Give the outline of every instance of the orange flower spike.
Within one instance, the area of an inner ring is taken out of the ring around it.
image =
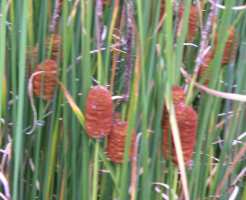
[[[229,30],[229,36],[225,45],[222,61],[222,64],[227,64],[231,61],[230,60],[235,53],[236,47],[235,49],[236,43],[235,34],[235,30],[232,26]]]
[[[61,51],[61,36],[58,34],[52,34],[48,39],[46,43],[46,47],[47,49],[51,48],[51,59],[56,60],[58,59],[56,58],[58,58]]]
[[[127,134],[128,127],[128,123],[124,121],[116,120],[113,125],[112,131],[110,135],[108,136],[107,153],[108,158],[113,162],[119,164],[123,162],[124,158],[124,151]],[[129,151],[130,157],[132,157],[135,143],[136,136],[134,131],[131,140],[131,145]]]
[[[179,86],[173,86],[172,88],[172,92],[173,100],[174,104],[178,104],[178,103],[186,101],[185,100],[185,93],[183,88]]]
[[[190,8],[190,12],[189,17],[188,27],[187,40],[190,42],[192,42],[194,39],[196,35],[198,28],[199,16],[199,12],[197,6],[192,4]],[[179,9],[179,19],[181,19],[183,17],[184,9],[184,5],[185,4],[181,3]],[[180,21],[182,20],[178,20]]]
[[[205,85],[208,85],[209,81],[209,66],[212,61],[214,57],[214,51],[212,50],[210,50],[205,56],[203,60],[203,62],[200,66],[198,73],[198,76],[200,80],[203,80]]]
[[[185,101],[185,93],[182,87],[178,86],[173,86],[172,89],[172,96],[174,105],[176,105],[180,103],[184,103]],[[163,114],[163,120],[162,118],[163,124],[169,123],[168,120],[168,112],[166,107],[164,105]]]
[[[229,27],[231,28],[227,31],[229,31],[229,35],[227,40],[225,46],[222,59],[221,64],[223,64],[224,65],[229,63],[231,58],[235,57],[236,51],[238,46],[237,43],[235,33],[235,28],[233,27]],[[216,47],[219,41],[217,32],[215,35],[215,42],[214,40],[215,47]]]
[[[175,85],[172,89],[173,100],[175,109],[176,117],[177,122],[180,133],[180,136],[183,153],[185,163],[188,164],[192,156],[193,148],[194,150],[195,143],[197,124],[197,114],[193,109],[191,106],[186,106],[185,103],[185,95],[184,90],[180,87]],[[165,158],[168,159],[172,159],[174,163],[178,164],[177,163],[177,158],[174,147],[174,143],[172,137],[172,135],[169,136],[170,124],[169,123],[169,118],[168,113],[166,107],[164,107],[162,123],[163,131],[163,153]],[[169,137],[171,139],[169,143]]]
[[[111,131],[112,127],[113,109],[113,105],[111,93],[108,91],[106,87],[100,86],[93,86],[89,91],[86,102],[85,119],[85,128],[88,135],[92,138],[101,138],[107,136]]]
[[[175,105],[176,118],[178,126],[180,133],[180,137],[182,148],[184,159],[185,164],[188,164],[192,157],[193,149],[194,149],[196,136],[197,122],[198,120],[196,110],[195,112],[191,106],[187,106],[183,103],[178,103],[180,104]],[[174,142],[172,136],[173,135],[170,135],[171,141],[169,144],[169,135],[170,125],[168,119],[168,117],[164,117],[168,120],[163,120],[163,153],[165,158],[168,159],[172,159],[172,160],[175,164],[179,163],[177,161],[177,157],[174,146]]]
[[[47,59],[42,63],[36,66],[35,72],[44,71],[44,73],[38,74],[33,78],[33,90],[35,95],[38,96],[47,101],[52,99],[54,95],[55,88],[57,84],[57,73],[58,75],[57,68],[58,68],[57,65],[56,61]]]

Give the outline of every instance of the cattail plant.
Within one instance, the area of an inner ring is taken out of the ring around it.
[[[199,11],[197,6],[193,4],[192,4],[190,8],[189,18],[188,29],[187,37],[187,41],[192,42],[194,39],[198,30],[199,15]],[[182,2],[179,7],[178,16],[179,14],[179,24],[182,23],[182,19],[184,12],[184,5]]]
[[[51,51],[50,58],[54,60],[57,60],[59,57],[59,55],[61,51],[61,36],[58,34],[51,34],[51,35],[46,41],[46,48],[48,53],[49,51],[47,50],[50,50]]]
[[[213,49],[210,49],[204,57],[203,62],[200,66],[199,68],[198,75],[199,79],[205,84],[203,85],[208,85],[209,81],[209,66],[211,63],[214,57],[215,53]]]
[[[45,55],[48,57],[53,60],[57,61],[59,57],[61,50],[61,36],[58,34],[54,34],[51,34],[51,36],[47,38],[45,42],[45,46],[46,52],[50,52],[50,55]],[[27,49],[26,64],[27,62],[28,71],[27,69],[28,75],[28,76],[30,75],[32,70],[32,66],[37,64],[39,51],[38,45],[35,46]]]
[[[183,88],[179,86],[173,86],[172,88],[172,92],[173,100],[174,104],[178,104],[178,103],[186,101],[185,100],[185,93]]]
[[[107,136],[111,131],[112,126],[113,106],[112,97],[110,92],[107,88],[98,85],[91,88],[89,91],[86,102],[85,119],[85,126],[87,134],[92,138],[101,138]]]
[[[45,100],[51,100],[54,94],[55,88],[57,84],[57,76],[58,72],[57,71],[58,69],[56,61],[48,59],[42,63],[38,65],[37,66],[34,73],[37,73],[33,79],[33,90],[35,95]]]
[[[231,58],[235,57],[235,55],[237,47],[237,43],[235,33],[235,29],[234,27],[230,27],[229,32],[229,36],[226,42],[224,50],[222,59],[221,64],[223,64],[224,65],[229,63],[231,59]],[[218,35],[216,33],[215,40],[215,45],[216,47],[219,41]]]
[[[182,88],[176,87],[174,87],[172,92],[173,96],[173,100],[175,109],[176,117],[177,122],[180,133],[180,137],[182,148],[185,163],[188,164],[192,157],[192,153],[195,145],[196,134],[197,124],[197,114],[191,106],[186,106],[184,100],[184,92]],[[166,159],[170,159],[176,164],[178,163],[173,140],[172,138],[172,134],[169,134],[170,127],[168,113],[166,108],[164,108],[162,123],[163,129],[163,152],[164,156]]]
[[[126,138],[127,136],[128,124],[126,121],[122,121],[118,119],[116,119],[113,124],[113,126],[112,131],[108,137],[107,151],[107,155],[110,160],[115,163],[119,164],[123,162],[124,157],[124,153]],[[134,148],[135,141],[136,135],[135,137],[135,133],[132,134],[131,142],[131,146],[129,150],[130,157],[132,157]]]

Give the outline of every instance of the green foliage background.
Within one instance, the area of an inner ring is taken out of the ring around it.
[[[116,79],[113,95],[122,95],[126,84],[130,84],[130,97],[128,101],[120,103],[117,109],[129,124],[129,136],[133,128],[137,131],[139,140],[137,162],[137,180],[135,189],[129,190],[131,183],[131,165],[125,153],[125,162],[121,165],[115,165],[106,158],[104,147],[106,143],[104,140],[96,141],[88,138],[83,127],[83,121],[78,121],[77,116],[58,87],[53,100],[47,103],[35,97],[35,105],[38,111],[38,121],[36,131],[30,135],[25,134],[32,124],[33,116],[27,90],[30,70],[25,62],[29,59],[33,60],[32,70],[48,56],[45,40],[51,35],[49,28],[56,1],[40,0],[0,0],[0,40],[0,143],[2,151],[0,171],[4,176],[10,189],[11,200],[42,199],[103,199],[138,199],[145,200],[164,199],[164,194],[173,199],[182,198],[182,187],[179,171],[171,162],[163,158],[161,150],[162,133],[161,122],[164,97],[171,106],[170,86],[175,84],[184,86],[189,89],[187,102],[195,107],[199,116],[199,124],[194,152],[192,167],[186,169],[189,194],[190,199],[213,199],[221,182],[223,187],[217,199],[229,199],[235,191],[237,199],[246,199],[245,177],[240,176],[245,168],[245,155],[237,161],[228,179],[223,180],[239,151],[245,147],[245,137],[234,145],[236,139],[246,131],[246,121],[245,103],[228,100],[198,92],[197,88],[186,83],[180,72],[180,67],[184,66],[192,75],[198,48],[184,45],[188,22],[188,13],[192,0],[185,1],[185,11],[183,25],[183,30],[179,36],[175,36],[175,10],[171,1],[166,1],[166,15],[162,29],[158,31],[160,0],[151,1],[145,0],[119,1],[119,14],[123,14],[123,5],[130,5],[134,16],[136,30],[133,29],[132,58],[132,76],[130,81],[124,82],[124,74],[126,63],[127,49],[123,43],[116,71]],[[96,0],[63,0],[62,13],[59,19],[57,33],[62,36],[61,55],[58,60],[60,80],[83,113],[87,93],[95,78],[102,85],[110,84],[112,60],[111,46],[114,42],[112,34],[115,19],[113,13],[118,1],[114,0],[104,8],[103,20],[106,36],[101,45],[107,49],[93,54],[92,51],[97,48],[96,11]],[[245,10],[219,9],[217,24],[219,43],[215,58],[212,62],[209,87],[216,90],[246,95],[246,21]],[[220,62],[228,35],[227,30],[234,23],[238,39],[238,49],[235,61],[221,68]],[[242,0],[224,0],[224,5],[229,8],[246,3]],[[204,25],[212,4],[206,1],[199,1],[205,4],[203,19]],[[36,58],[27,52],[38,44],[39,53]],[[123,41],[127,36],[127,29],[123,26],[122,35]],[[200,45],[200,36],[196,36],[195,44]],[[126,150],[129,146],[131,137],[127,138]],[[1,191],[9,198],[4,186]]]

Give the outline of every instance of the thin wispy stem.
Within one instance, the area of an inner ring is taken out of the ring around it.
[[[62,7],[63,3],[63,0],[56,0],[55,3],[54,11],[52,17],[50,25],[50,32],[52,33],[56,31],[59,20],[59,19],[61,16]]]

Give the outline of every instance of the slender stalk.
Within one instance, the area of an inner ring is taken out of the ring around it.
[[[0,93],[0,120],[2,116],[3,105],[1,101],[4,99],[2,98],[4,94],[4,89],[3,87],[4,83],[2,83],[4,80],[4,69],[5,57],[5,53],[6,35],[6,27],[5,25],[7,10],[6,0],[1,2],[1,13],[0,30],[1,28],[0,37],[0,72],[0,78],[1,82]]]
[[[28,0],[23,0],[23,4],[22,15],[20,19],[20,27],[22,31],[21,30],[20,37],[20,42],[19,47],[20,45],[19,58],[19,66],[20,72],[19,70],[18,85],[19,83],[18,91],[19,99],[17,105],[17,116],[16,127],[14,137],[15,137],[14,150],[15,157],[14,158],[14,166],[13,187],[13,200],[15,200],[19,199],[19,196],[21,191],[19,191],[19,182],[21,179],[20,172],[20,167],[23,161],[23,153],[22,155],[23,148],[23,118],[25,91],[25,62],[26,44],[27,36],[26,38],[27,28],[27,16],[28,4]],[[2,1],[2,7],[5,11],[5,7],[6,1]],[[5,23],[5,20],[2,22]]]
[[[97,140],[95,145],[94,158],[93,176],[92,191],[92,200],[97,200],[98,188],[98,177],[99,161],[98,163],[99,155],[98,157],[99,152],[99,148],[100,144],[98,140]]]

